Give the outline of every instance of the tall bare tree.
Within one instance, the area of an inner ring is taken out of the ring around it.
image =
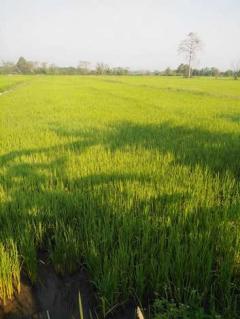
[[[181,54],[185,55],[186,61],[187,59],[188,71],[188,75],[189,79],[191,77],[191,73],[192,63],[196,57],[197,53],[201,50],[202,46],[201,40],[200,39],[196,33],[190,32],[184,40],[179,44],[178,51]]]
[[[107,64],[101,63],[97,63],[96,68],[96,73],[99,74],[107,74],[111,73],[111,69],[110,68]]]
[[[237,60],[233,62],[232,61],[232,66],[233,76],[236,81],[240,75],[240,59],[238,60]]]
[[[90,66],[91,66],[90,62],[86,61],[80,61],[78,67],[79,70],[81,74],[88,74],[90,71]]]

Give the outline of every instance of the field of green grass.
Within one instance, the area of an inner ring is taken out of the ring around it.
[[[114,306],[135,298],[145,304],[147,300],[162,299],[196,308],[204,308],[207,313],[221,313],[224,318],[239,318],[240,314],[240,101],[240,81],[206,78],[186,79],[174,77],[96,77],[44,76],[23,78],[13,77],[0,77],[0,91],[19,81],[25,81],[24,85],[16,86],[13,91],[0,96],[0,298],[3,302],[13,294],[14,286],[19,288],[21,268],[25,271],[34,283],[37,272],[37,260],[39,253],[46,252],[55,268],[60,273],[73,272],[84,262],[98,294],[101,311],[104,315]]]
[[[7,90],[12,89],[18,85],[25,82],[28,78],[29,79],[31,78],[28,76],[13,76],[7,75],[9,76],[4,76],[0,75],[0,93],[6,92]]]

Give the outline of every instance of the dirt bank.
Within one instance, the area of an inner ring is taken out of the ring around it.
[[[63,276],[57,275],[53,268],[46,263],[40,262],[39,265],[38,278],[37,282],[33,285],[31,283],[23,273],[21,280],[21,290],[20,294],[15,294],[13,299],[8,301],[6,305],[0,307],[0,319],[4,318],[8,319],[12,318],[16,319],[31,318],[37,318],[66,319],[79,318],[79,292],[80,292],[83,305],[84,319],[90,318],[90,312],[95,319],[96,306],[96,302],[91,284],[85,269],[81,268],[75,274]]]
[[[21,278],[21,293],[15,293],[13,299],[8,301],[5,306],[0,305],[0,319],[80,319],[79,310],[79,291],[81,294],[81,298],[83,306],[84,319],[97,319],[97,303],[95,293],[86,270],[82,267],[75,273],[71,275],[60,276],[54,271],[53,267],[46,262],[40,259],[38,267],[38,278],[34,286],[23,272]],[[110,316],[109,319],[135,319],[135,308],[133,305],[129,305],[124,308],[120,309]]]

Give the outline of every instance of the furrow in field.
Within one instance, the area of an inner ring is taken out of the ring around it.
[[[176,87],[162,87],[150,85],[142,84],[137,84],[129,83],[124,81],[109,79],[98,79],[99,81],[111,83],[116,84],[120,84],[133,87],[145,88],[146,89],[159,90],[174,93],[186,93],[199,96],[222,98],[234,100],[240,100],[240,96],[238,95],[234,95],[215,93],[208,92],[206,91],[193,89]]]

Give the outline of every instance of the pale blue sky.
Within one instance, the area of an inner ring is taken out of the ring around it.
[[[77,65],[80,60],[87,60],[93,63],[104,62],[114,66],[127,66],[134,69],[162,69],[168,66],[175,67],[184,60],[177,53],[177,48],[180,41],[191,31],[198,33],[204,43],[204,47],[195,64],[198,67],[207,66],[216,66],[222,69],[229,68],[234,60],[240,59],[240,0],[235,0],[0,0],[0,59],[9,60],[15,60],[21,55],[31,60],[45,61],[62,65]]]

